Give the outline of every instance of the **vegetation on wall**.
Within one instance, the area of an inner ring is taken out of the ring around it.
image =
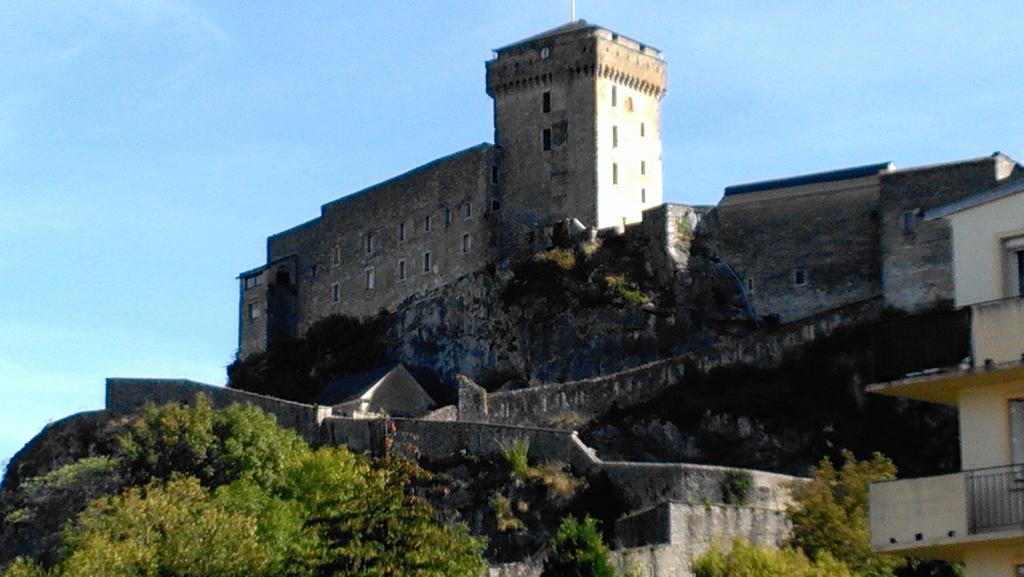
[[[299,402],[315,402],[324,388],[332,379],[371,370],[387,363],[391,345],[388,341],[389,318],[384,312],[364,320],[343,316],[329,316],[317,322],[300,338],[279,337],[273,340],[273,345],[268,351],[237,360],[228,366],[229,387]]]
[[[695,577],[729,577],[740,575],[763,577],[895,577],[955,577],[957,569],[944,563],[912,561],[898,556],[876,553],[871,549],[868,515],[868,489],[871,483],[895,478],[896,468],[888,458],[877,453],[869,459],[859,461],[848,451],[840,451],[842,465],[838,467],[828,458],[820,460],[809,483],[793,486],[793,502],[787,510],[787,515],[792,523],[792,531],[788,542],[781,549],[763,549],[737,539],[728,550],[716,545],[695,560],[693,570]]]
[[[411,463],[390,455],[374,463],[343,448],[309,449],[297,435],[279,428],[272,417],[248,405],[215,411],[203,399],[194,407],[171,406],[147,409],[141,415],[110,423],[107,433],[117,440],[110,454],[76,462],[12,489],[4,495],[2,536],[7,566],[2,577],[41,575],[59,577],[105,575],[112,577],[174,575],[265,576],[370,576],[403,575],[424,577],[442,575],[476,577],[484,568],[483,541],[470,537],[464,525],[437,522],[433,508],[409,490],[412,480],[423,473]],[[46,527],[53,534],[39,540],[41,515],[57,515]],[[51,503],[70,494],[90,497],[56,507]],[[33,539],[16,543],[27,532]],[[12,548],[22,559],[11,559]]]

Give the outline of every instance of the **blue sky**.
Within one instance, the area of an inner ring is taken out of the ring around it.
[[[468,1],[370,0],[230,2],[191,0],[5,0],[0,7],[0,348],[0,462],[7,459],[48,421],[100,406],[106,376],[180,376],[220,384],[236,347],[237,273],[262,263],[266,236],[315,216],[321,204],[451,152],[492,139],[491,104],[484,91],[483,64],[492,49],[567,21],[569,0]],[[1024,24],[1018,1],[935,1],[756,1],[579,0],[579,16],[660,48],[670,62],[670,91],[663,104],[666,198],[675,202],[714,203],[725,185],[888,160],[907,166],[985,155],[997,150],[1024,158],[1024,78],[1018,73]]]

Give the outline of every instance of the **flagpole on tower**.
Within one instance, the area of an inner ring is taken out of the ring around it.
[[[571,0],[571,22],[575,22],[576,20],[576,0]]]

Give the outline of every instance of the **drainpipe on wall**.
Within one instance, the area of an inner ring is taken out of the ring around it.
[[[712,258],[712,261],[724,267],[730,274],[736,283],[744,302],[747,314],[754,322],[757,328],[762,328],[762,323],[754,308],[747,292],[746,287],[742,279],[731,266],[717,255]]]

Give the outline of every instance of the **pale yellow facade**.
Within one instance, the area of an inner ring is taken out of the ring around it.
[[[955,290],[957,307],[1020,295],[1018,252],[1024,251],[1024,191],[952,213],[945,217],[952,228]]]
[[[936,374],[870,387],[873,393],[957,406],[959,415],[962,473],[874,484],[870,491],[871,542],[876,551],[964,562],[966,577],[1018,577],[1024,574],[1024,346],[1024,298],[1019,297],[1023,243],[1017,244],[1015,239],[1024,238],[1024,194],[1005,188],[939,210],[940,216],[949,220],[953,231],[956,302],[971,310],[971,357],[963,366]]]

